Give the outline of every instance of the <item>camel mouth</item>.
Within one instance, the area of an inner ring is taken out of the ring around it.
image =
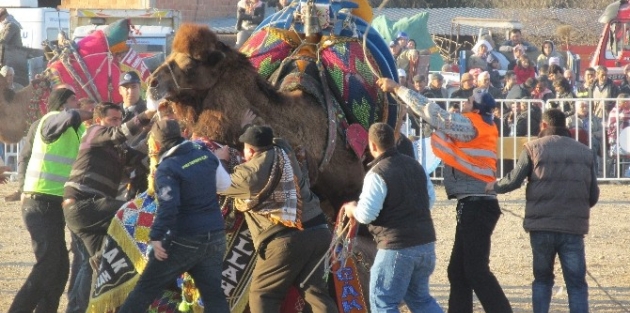
[[[149,87],[147,90],[147,99],[152,99],[150,100],[156,101],[164,99],[166,99],[168,95],[168,92],[162,91],[160,91],[158,87]]]
[[[159,108],[159,104],[164,101],[168,101],[172,96],[169,92],[160,92],[157,87],[149,87],[147,91],[147,98],[146,100],[147,104],[147,108],[154,110],[156,110]]]

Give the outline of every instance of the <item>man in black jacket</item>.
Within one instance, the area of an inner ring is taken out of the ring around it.
[[[429,195],[427,187],[427,178],[423,168],[416,160],[396,152],[393,128],[384,123],[376,123],[369,128],[369,149],[375,160],[369,164],[373,167],[366,175],[362,192],[358,201],[346,203],[343,207],[347,216],[367,225],[377,244],[378,251],[370,272],[370,298],[372,312],[391,312],[398,311],[398,307],[403,299],[412,312],[422,312],[439,313],[443,311],[429,292],[428,282],[435,266],[435,232],[429,208]]]
[[[64,215],[69,229],[81,237],[91,257],[99,251],[111,220],[114,214],[125,201],[116,200],[119,185],[122,178],[124,165],[141,159],[144,155],[136,151],[127,149],[122,145],[132,136],[140,132],[144,126],[148,125],[156,111],[146,111],[122,125],[122,108],[112,103],[102,102],[95,109],[94,116],[95,124],[88,129],[81,142],[77,159],[73,166],[70,177],[64,188]]]
[[[143,113],[121,126],[122,116],[122,108],[118,105],[106,102],[102,102],[97,105],[94,111],[94,124],[86,132],[81,142],[77,159],[73,165],[70,177],[64,188],[64,200],[63,205],[65,221],[72,234],[80,239],[84,249],[82,263],[84,270],[79,272],[75,278],[75,287],[70,292],[69,297],[74,303],[67,312],[86,312],[89,300],[90,283],[93,279],[90,269],[87,263],[91,261],[94,267],[98,266],[99,253],[112,218],[125,201],[115,200],[119,185],[122,178],[124,165],[141,160],[145,156],[134,150],[127,149],[123,144],[129,137],[140,132],[143,126],[148,124],[155,111],[147,111]]]
[[[588,312],[588,286],[585,278],[586,272],[584,237],[588,232],[590,209],[598,202],[599,192],[594,155],[589,148],[571,137],[566,125],[564,112],[556,109],[549,109],[543,113],[542,129],[538,139],[527,143],[514,169],[498,182],[489,182],[486,187],[486,192],[506,193],[521,187],[523,180],[528,179],[526,197],[524,228],[529,233],[532,250],[534,279],[532,286],[533,312],[549,312],[550,303],[554,281],[554,261],[557,254],[561,262],[569,299],[570,312]]]

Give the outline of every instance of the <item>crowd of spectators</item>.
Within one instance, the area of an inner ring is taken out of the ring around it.
[[[491,37],[481,37],[473,47],[471,53],[464,63],[457,66],[465,67],[459,81],[459,86],[445,92],[444,77],[446,71],[458,71],[449,65],[442,72],[425,75],[407,75],[404,85],[417,91],[429,98],[437,99],[436,103],[447,110],[460,105],[468,99],[475,88],[481,88],[504,104],[495,110],[495,120],[501,136],[532,137],[538,136],[542,114],[547,109],[556,108],[565,113],[567,123],[576,139],[589,146],[600,159],[600,169],[603,162],[608,162],[619,154],[624,158],[630,158],[630,151],[626,151],[619,143],[619,135],[630,123],[630,65],[625,67],[622,85],[618,87],[608,75],[608,69],[604,66],[586,69],[582,75],[583,81],[575,81],[576,73],[566,67],[566,58],[557,50],[553,41],[547,39],[539,49],[524,40],[521,31],[515,29],[510,32],[510,40],[496,46]],[[399,61],[405,53],[405,48],[399,45],[397,41],[392,41],[390,46],[394,55],[399,55]],[[589,100],[575,101],[580,98]],[[424,136],[431,135],[423,132]]]

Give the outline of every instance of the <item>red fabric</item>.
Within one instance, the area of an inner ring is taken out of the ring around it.
[[[117,103],[122,101],[122,98],[118,92],[118,84],[121,71],[116,60],[108,60],[108,46],[103,32],[99,30],[77,42],[77,50],[84,62],[102,100]],[[53,85],[64,83],[71,84],[74,88],[78,99],[88,97],[85,89],[91,90],[87,83],[89,80],[82,69],[74,56],[71,56],[70,61],[74,70],[78,75],[85,86],[83,86],[73,78],[61,61],[56,61],[48,65],[53,74]],[[112,86],[111,93],[108,87]]]
[[[536,74],[534,67],[531,66],[527,68],[525,68],[519,65],[514,66],[514,72],[516,76],[517,84],[521,84],[525,82],[528,78],[535,78]]]
[[[589,145],[588,133],[587,131],[583,129],[579,129],[577,133],[577,140],[587,146]],[[576,138],[576,129],[572,127],[569,130],[570,133],[572,138]]]

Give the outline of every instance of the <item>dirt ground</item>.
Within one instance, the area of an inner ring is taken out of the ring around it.
[[[630,225],[630,187],[626,185],[614,185],[602,184],[600,202],[592,211],[590,232],[585,241],[586,245],[590,302],[591,312],[600,313],[630,312]],[[514,312],[531,312],[531,253],[528,236],[522,228],[522,219],[524,207],[524,189],[500,197],[503,214],[494,233],[491,260],[491,266],[514,308]],[[7,312],[13,298],[29,273],[34,260],[31,248],[29,235],[23,224],[18,202],[6,203],[0,201],[0,247],[0,312]],[[433,214],[438,238],[437,245],[437,266],[431,281],[432,293],[446,310],[449,286],[446,271],[454,235],[454,210],[455,202],[446,200],[443,188],[436,186],[438,198]],[[556,284],[552,300],[551,312],[569,312],[566,290],[557,262]],[[16,183],[0,186],[0,193],[3,197],[16,189]],[[66,299],[64,294],[61,300],[60,312],[65,311]],[[484,312],[477,301],[475,312]]]

